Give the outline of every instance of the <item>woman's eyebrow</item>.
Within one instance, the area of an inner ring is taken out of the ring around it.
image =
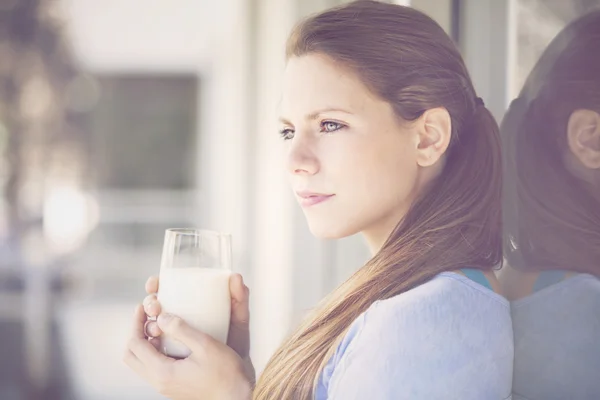
[[[321,114],[328,112],[340,112],[348,114],[352,114],[351,112],[337,107],[328,107],[321,109],[306,115],[305,118],[307,120],[314,120],[318,118]],[[289,120],[283,117],[279,117],[279,121],[286,124],[292,125],[289,121]]]

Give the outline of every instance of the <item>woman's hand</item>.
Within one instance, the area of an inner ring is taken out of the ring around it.
[[[135,310],[133,330],[124,358],[125,363],[154,387],[163,395],[173,400],[246,400],[251,398],[252,385],[247,377],[243,360],[234,350],[209,336],[191,327],[180,318],[167,314],[161,314],[156,321],[159,329],[188,347],[191,351],[191,355],[185,359],[177,360],[167,357],[157,350],[157,338],[148,339],[143,331],[148,318],[140,304]]]
[[[128,365],[164,394],[173,390],[167,382],[174,382],[184,378],[187,373],[194,375],[193,382],[195,389],[194,396],[209,399],[208,394],[201,392],[197,384],[199,380],[196,375],[202,373],[190,365],[179,366],[184,361],[189,360],[188,365],[198,361],[198,354],[191,356],[187,359],[178,361],[167,357],[155,350],[154,357],[150,357],[151,351],[148,344],[154,349],[159,348],[159,337],[164,331],[171,335],[176,335],[167,330],[169,325],[165,325],[164,316],[157,321],[150,319],[159,316],[161,309],[160,305],[155,295],[158,291],[159,282],[157,277],[150,277],[145,286],[148,295],[144,300],[143,311],[135,310],[142,313],[140,317],[137,313],[134,325],[134,332],[130,344],[143,353],[141,354],[153,363],[148,365],[136,361],[137,356],[130,348],[126,351],[125,358]],[[244,391],[245,384],[254,385],[255,379],[255,372],[249,356],[250,347],[249,324],[249,289],[243,282],[241,275],[233,274],[230,279],[230,291],[232,299],[230,325],[227,347],[201,332],[196,331],[176,318],[176,326],[186,326],[177,329],[196,333],[187,336],[198,338],[207,336],[206,345],[212,348],[225,347],[230,353],[232,348],[238,356],[231,374],[234,377],[239,370],[239,361],[244,375],[244,385],[240,390]],[[200,365],[218,367],[225,365],[218,362],[215,366],[207,359]],[[172,394],[168,395],[175,399],[191,399],[195,397],[180,397],[187,395],[182,392],[179,398]],[[189,388],[186,384],[179,382],[174,385],[180,385],[183,390]],[[170,363],[179,363],[177,367],[164,366]],[[196,349],[181,339],[194,353]],[[139,321],[143,321],[140,334]],[[228,360],[223,354],[217,357]],[[177,368],[176,375],[171,368]],[[156,371],[157,368],[168,370]],[[216,354],[220,352],[215,350],[212,354]],[[139,343],[143,339],[145,344]]]
[[[255,382],[255,371],[249,356],[250,348],[250,342],[249,321],[250,317],[249,304],[249,289],[244,283],[241,274],[233,274],[230,278],[231,311],[229,331],[227,345],[237,352],[244,362],[244,369],[248,379],[253,385]],[[159,282],[158,277],[154,276],[148,279],[144,288],[149,295],[143,301],[145,312],[149,318],[156,318],[161,312],[161,307],[156,296],[159,286]],[[151,319],[146,324],[146,333],[151,337],[158,337],[163,333],[156,322]]]

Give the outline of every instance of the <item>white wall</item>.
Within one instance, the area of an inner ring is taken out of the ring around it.
[[[62,7],[66,15],[76,56],[85,68],[97,70],[125,70],[194,71],[210,57],[211,43],[219,26],[216,22],[221,19],[229,1],[193,0],[172,0],[167,2],[162,0],[63,0]]]

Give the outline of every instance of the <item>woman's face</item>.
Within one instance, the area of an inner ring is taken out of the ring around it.
[[[374,96],[356,75],[322,55],[313,54],[290,58],[286,67],[281,108],[281,133],[287,147],[287,166],[292,188],[314,235],[323,238],[340,238],[360,232],[366,233],[368,242],[385,240],[407,210],[413,200],[419,183],[418,146],[417,135],[411,134],[411,124],[399,121],[390,104]]]

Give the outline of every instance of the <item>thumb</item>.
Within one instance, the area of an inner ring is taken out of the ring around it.
[[[205,352],[215,341],[212,337],[207,334],[192,327],[181,318],[171,314],[163,313],[157,317],[157,324],[161,330],[172,338],[182,343],[190,349],[192,353],[199,352]]]
[[[232,348],[243,358],[248,357],[250,346],[249,323],[250,316],[249,307],[249,288],[244,284],[242,276],[238,274],[234,274],[230,280],[230,289],[232,301],[231,308],[231,320],[228,341],[228,345]]]

